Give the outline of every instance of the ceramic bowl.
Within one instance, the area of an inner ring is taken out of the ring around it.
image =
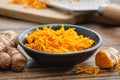
[[[77,33],[80,34],[85,35],[83,36],[89,37],[95,41],[95,45],[92,45],[94,46],[88,49],[76,52],[72,52],[63,54],[58,53],[56,54],[45,52],[32,49],[25,46],[26,41],[26,37],[30,34],[35,31],[36,27],[31,28],[26,30],[19,35],[18,41],[20,45],[29,56],[35,60],[40,64],[43,65],[58,66],[72,66],[82,62],[86,60],[91,57],[102,44],[103,40],[102,42],[102,37],[96,32],[90,29],[80,26],[76,25],[64,24],[65,29],[71,28],[75,28]],[[49,24],[45,25],[41,25],[37,27],[41,29],[42,29],[43,26],[53,26],[53,29],[56,30],[60,28],[61,26],[61,24]]]

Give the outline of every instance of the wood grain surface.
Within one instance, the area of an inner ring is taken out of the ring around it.
[[[88,11],[86,12],[72,13],[60,10],[58,10],[54,8],[49,7],[46,9],[41,9],[41,10],[30,8],[24,8],[24,5],[20,5],[12,4],[9,3],[10,0],[0,0],[0,15],[5,16],[6,16],[19,19],[30,21],[34,22],[43,23],[64,23],[73,24],[83,22],[95,22],[100,23],[115,24],[119,24],[115,22],[117,21],[114,21],[110,19],[98,15],[97,12],[90,12]],[[111,0],[112,2],[119,3],[120,1],[118,0],[113,1]]]
[[[22,50],[20,46],[19,45],[19,49],[26,55],[28,59],[28,63],[27,66],[23,72],[18,73],[10,71],[4,71],[0,70],[0,80],[120,80],[120,74],[117,73],[116,70],[102,70],[98,76],[94,77],[90,75],[82,73],[80,74],[76,74],[75,71],[77,66],[84,65],[95,65],[95,59],[94,61],[95,55],[95,54],[90,58],[84,62],[80,64],[76,65],[72,67],[59,67],[42,66],[41,65],[37,63],[32,59]],[[114,47],[120,51],[120,26],[108,25],[99,24],[91,23],[84,23],[80,24],[80,22],[78,25],[95,30],[96,31],[102,36],[104,42],[102,46],[98,49],[107,49],[109,47]],[[29,28],[41,25],[41,24],[29,22],[15,19],[4,17],[0,16],[0,32],[2,32],[10,29],[13,30],[14,30],[19,34],[25,30]]]

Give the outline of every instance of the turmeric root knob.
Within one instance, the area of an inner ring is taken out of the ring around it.
[[[8,53],[11,57],[12,58],[11,69],[14,71],[18,71],[16,72],[21,71],[25,68],[25,67],[27,63],[27,59],[26,58],[17,48],[9,47],[8,48]]]
[[[5,52],[0,52],[0,68],[5,70],[10,68],[11,64],[11,57]]]
[[[2,33],[0,33],[0,42],[2,42],[6,45],[8,46],[17,47],[18,43],[17,39],[18,41],[18,36],[16,32],[12,30],[7,30],[9,31],[5,31]]]

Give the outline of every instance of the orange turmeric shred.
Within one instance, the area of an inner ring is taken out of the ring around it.
[[[24,4],[28,2],[30,0],[11,0],[10,2],[14,4]]]
[[[91,47],[92,47],[92,45],[96,42],[88,37],[84,37],[83,35],[78,35],[76,31],[75,32],[75,28],[70,28],[66,30],[65,29],[63,24],[59,30],[53,30],[52,27],[50,27],[44,26],[42,29],[36,28],[36,31],[35,31],[26,38],[27,42],[25,45],[30,48],[37,50],[46,52],[61,53],[71,52],[75,52],[87,49]]]
[[[11,3],[16,4],[26,4],[25,8],[30,8],[43,9],[47,8],[46,4],[43,3],[38,0],[11,0]],[[48,0],[44,0],[46,1]]]
[[[76,73],[82,73],[82,72],[95,76],[97,76],[100,71],[100,69],[96,67],[92,66],[80,66],[82,67],[77,67]]]

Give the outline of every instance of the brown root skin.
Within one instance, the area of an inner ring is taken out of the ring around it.
[[[120,65],[117,65],[116,68],[119,74],[120,74]]]
[[[23,71],[23,70],[25,67],[27,63],[27,59],[26,58],[20,51],[21,50],[16,49],[18,48],[8,47],[8,53],[12,58],[12,67],[11,67],[13,71],[17,71],[18,72]]]
[[[11,44],[12,47],[16,47],[17,49],[18,41],[18,36],[16,32],[12,30],[9,30],[2,33],[6,36],[6,39],[8,39],[10,44]]]
[[[0,52],[5,51],[6,51],[6,45],[2,42],[0,42]]]
[[[4,32],[0,34],[0,41],[7,45],[7,46],[16,47],[17,47],[18,43],[18,36],[16,32],[12,30],[7,30],[9,31],[4,31]]]
[[[4,52],[0,52],[0,68],[5,70],[9,69],[11,65],[11,60],[12,62],[11,57],[8,53]]]

